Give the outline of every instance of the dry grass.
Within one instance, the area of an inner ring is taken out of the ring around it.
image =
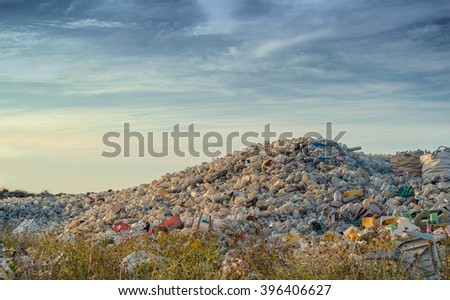
[[[197,234],[185,235],[174,233],[161,233],[156,240],[147,235],[127,238],[117,245],[106,239],[96,239],[91,235],[81,235],[62,241],[53,234],[49,233],[45,235],[14,236],[5,234],[0,239],[4,246],[5,255],[10,258],[17,257],[11,264],[14,274],[14,279],[95,279],[99,280],[110,279],[196,279],[200,280],[217,279],[417,279],[422,278],[420,272],[407,272],[393,260],[365,260],[359,254],[370,251],[376,246],[380,250],[387,250],[392,246],[388,243],[383,244],[384,249],[380,249],[380,244],[374,245],[369,244],[352,251],[346,246],[338,243],[322,241],[312,244],[309,251],[303,252],[297,247],[281,241],[263,238],[257,235],[248,235],[244,234],[222,237],[212,234]],[[121,263],[124,257],[136,251],[142,250],[166,258],[143,263],[129,273]],[[19,245],[26,249],[28,260],[24,258],[25,254],[13,253]],[[444,269],[446,279],[450,278],[448,264]],[[226,257],[229,266],[221,270],[222,263]]]

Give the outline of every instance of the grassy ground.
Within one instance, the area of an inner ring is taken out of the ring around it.
[[[153,239],[147,235],[127,238],[117,245],[108,239],[99,240],[89,235],[79,235],[63,242],[50,232],[45,235],[31,235],[19,237],[5,234],[0,239],[4,246],[5,255],[11,258],[15,256],[15,262],[11,263],[15,279],[191,279],[369,279],[419,279],[424,277],[419,271],[405,271],[402,266],[391,260],[368,260],[360,258],[360,252],[370,252],[374,248],[385,251],[392,246],[388,243],[373,245],[369,244],[351,251],[347,246],[338,243],[323,241],[311,246],[310,251],[302,252],[297,245],[279,241],[271,241],[259,236],[232,235],[220,238],[213,234],[195,234],[185,235],[173,233],[160,233],[157,239]],[[164,258],[151,260],[141,264],[129,272],[122,264],[122,259],[131,253],[142,250]],[[221,266],[225,258],[228,263],[226,269]],[[446,279],[450,278],[447,266],[445,266]],[[26,249],[26,253],[20,253],[19,245]]]

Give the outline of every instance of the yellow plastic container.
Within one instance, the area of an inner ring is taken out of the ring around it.
[[[350,240],[354,241],[358,240],[363,232],[364,231],[359,231],[361,232],[357,232],[349,234],[348,236],[350,239]]]
[[[384,216],[380,218],[380,224],[381,226],[390,225],[395,225],[397,222],[397,218],[394,216]]]
[[[352,190],[344,192],[344,198],[352,198],[356,196],[360,197],[364,197],[364,190],[360,189],[356,189],[358,190]]]
[[[376,218],[371,217],[367,217],[362,219],[362,226],[366,228],[377,227],[379,226],[379,223],[374,219]]]

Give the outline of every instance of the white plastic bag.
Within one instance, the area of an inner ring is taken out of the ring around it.
[[[443,177],[450,178],[450,148],[448,147],[441,146],[436,151],[431,154],[427,154],[420,157],[420,160],[422,164],[422,178],[431,180],[439,177]]]

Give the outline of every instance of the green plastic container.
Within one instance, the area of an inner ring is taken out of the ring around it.
[[[436,213],[431,213],[430,216],[430,220],[432,224],[437,224],[438,222],[438,214]]]

